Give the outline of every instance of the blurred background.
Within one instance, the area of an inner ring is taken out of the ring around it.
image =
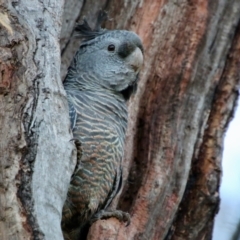
[[[221,200],[219,212],[215,219],[214,231],[213,236],[213,240],[240,240],[240,106],[240,100],[238,100],[238,106],[236,110],[235,115],[233,119],[230,123],[228,130],[226,134],[224,143],[223,160],[222,164],[223,168],[223,172],[222,181],[220,189],[220,196]]]

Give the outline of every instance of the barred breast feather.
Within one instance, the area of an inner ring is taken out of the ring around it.
[[[68,194],[68,204],[74,205],[75,213],[68,214],[68,207],[66,204],[66,213],[63,209],[63,214],[69,215],[69,221],[76,214],[80,222],[85,222],[97,211],[108,206],[114,195],[116,195],[121,179],[121,164],[123,153],[125,133],[127,124],[127,112],[124,98],[120,95],[117,96],[110,93],[106,94],[101,92],[95,92],[88,90],[81,91],[67,90],[68,97],[70,104],[70,112],[73,136],[79,140],[81,144],[81,150],[82,152],[78,170],[73,175]]]

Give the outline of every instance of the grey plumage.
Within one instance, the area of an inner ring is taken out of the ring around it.
[[[127,114],[126,101],[136,85],[137,77],[143,61],[143,47],[140,39],[135,33],[123,30],[108,30],[100,28],[100,21],[106,18],[104,14],[100,14],[99,23],[96,29],[92,30],[85,20],[82,25],[78,25],[76,29],[80,36],[84,39],[70,66],[64,85],[67,94],[69,105],[69,112],[74,139],[78,139],[79,143],[78,166],[72,177],[66,202],[63,209],[62,228],[66,239],[77,239],[77,235],[81,227],[93,219],[97,219],[103,217],[116,216],[125,215],[120,211],[110,214],[106,210],[109,205],[121,187],[122,163],[122,159],[124,148],[125,135],[127,124]]]

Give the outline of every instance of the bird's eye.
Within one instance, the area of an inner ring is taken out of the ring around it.
[[[111,44],[108,46],[108,51],[113,52],[115,49],[115,45]]]

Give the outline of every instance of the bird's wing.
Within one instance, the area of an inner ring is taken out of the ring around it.
[[[109,193],[109,197],[108,197],[106,202],[103,208],[104,209],[106,209],[111,203],[114,198],[119,192],[122,186],[122,167],[119,167],[118,171],[116,173],[115,177],[112,191]]]

